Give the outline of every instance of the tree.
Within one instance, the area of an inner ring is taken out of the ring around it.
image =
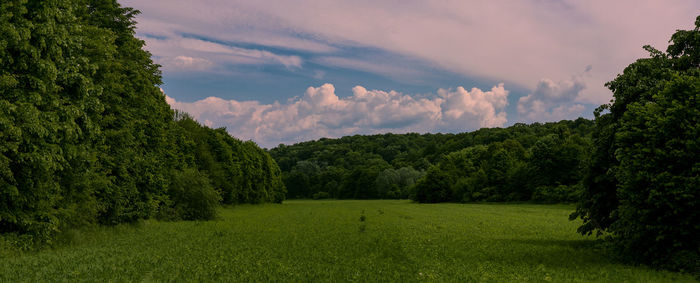
[[[648,46],[644,47],[650,54],[650,58],[640,59],[626,67],[624,72],[606,85],[613,91],[614,100],[611,104],[601,106],[596,112],[596,126],[594,134],[595,147],[587,175],[584,180],[585,188],[582,199],[572,218],[580,217],[585,222],[578,230],[584,234],[605,231],[610,233],[610,239],[618,249],[623,258],[665,268],[695,270],[700,267],[700,241],[696,240],[700,232],[700,210],[698,206],[700,194],[700,109],[697,103],[700,98],[700,16],[697,16],[695,30],[675,32],[665,53]]]
[[[431,203],[446,202],[453,199],[453,194],[451,190],[451,185],[455,182],[452,176],[436,166],[432,166],[428,170],[425,176],[418,181],[415,186],[415,193],[412,199],[424,203]]]
[[[530,150],[531,152],[529,167],[529,172],[530,178],[526,183],[528,188],[533,194],[532,199],[537,201],[548,202],[555,202],[576,201],[582,177],[582,171],[589,145],[586,140],[577,135],[571,135],[567,130],[563,130],[558,134],[551,134],[539,139]]]
[[[379,197],[388,197],[390,191],[392,193],[392,198],[397,198],[392,191],[399,191],[400,193],[399,182],[401,181],[399,173],[394,168],[386,169],[379,173],[373,185],[377,190]]]
[[[114,51],[110,46],[112,35],[105,31],[92,26],[83,27],[79,19],[71,12],[81,6],[72,1],[30,1],[15,0],[0,2],[0,232],[15,232],[31,236],[38,241],[47,241],[64,226],[92,223],[100,208],[95,203],[93,188],[104,186],[108,181],[99,171],[96,161],[98,152],[93,146],[101,140],[97,119],[105,106],[100,102],[101,88],[90,79],[96,71],[98,65],[90,61],[95,57],[88,51],[98,47],[107,58]]]
[[[568,201],[573,194],[567,193],[563,199],[558,192],[568,192],[578,189],[581,176],[581,166],[588,156],[593,121],[581,118],[574,121],[562,121],[550,123],[518,124],[508,128],[481,129],[470,133],[450,134],[389,134],[366,136],[355,135],[334,139],[324,138],[271,149],[270,154],[281,166],[284,182],[291,198],[310,197],[321,192],[328,193],[330,197],[350,198],[355,196],[365,198],[369,195],[380,198],[405,198],[412,194],[415,182],[424,176],[427,169],[434,165],[451,177],[449,201],[524,201],[532,199],[534,188],[539,187],[538,199],[549,202]],[[347,179],[354,172],[356,177],[362,175],[356,169],[377,167],[378,171],[364,176],[368,178],[376,173],[377,177],[372,184],[364,184],[365,188],[357,189],[358,181]],[[315,170],[299,170],[306,161],[316,165]],[[534,150],[536,158],[529,157]],[[535,144],[542,139],[539,145],[535,149]]]

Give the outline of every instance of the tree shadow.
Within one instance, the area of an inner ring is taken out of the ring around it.
[[[529,245],[543,247],[550,247],[554,246],[559,247],[566,247],[576,249],[603,249],[603,241],[600,239],[591,239],[571,240],[549,239],[502,239],[502,241],[519,244],[525,245]]]
[[[604,244],[602,240],[596,239],[566,240],[556,239],[498,239],[499,245],[506,247],[506,251],[495,257],[501,257],[500,260],[508,261],[514,264],[521,264],[527,266],[537,266],[541,264],[553,268],[579,268],[583,266],[593,269],[611,264],[617,263]]]

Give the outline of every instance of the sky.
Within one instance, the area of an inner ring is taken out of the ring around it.
[[[326,137],[334,138],[346,135],[388,133],[454,133],[471,131],[484,127],[504,127],[517,123],[547,122],[582,117],[591,119],[594,108],[611,100],[613,94],[603,86],[636,59],[648,56],[641,46],[648,44],[664,51],[672,33],[679,29],[693,29],[695,17],[700,13],[700,0],[590,0],[455,1],[449,0],[349,0],[321,1],[305,0],[271,1],[202,0],[196,1],[166,0],[119,0],[120,4],[138,9],[136,36],[144,40],[156,63],[162,65],[163,83],[162,88],[171,107],[188,112],[200,122],[214,128],[225,127],[230,134],[242,140],[252,140],[266,148]]]

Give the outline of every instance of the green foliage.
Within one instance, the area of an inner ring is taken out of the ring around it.
[[[324,192],[322,191],[320,192],[314,193],[312,196],[313,199],[326,199],[330,198],[330,194],[328,192]]]
[[[316,193],[326,192],[333,198],[414,198],[418,195],[430,197],[432,201],[521,201],[533,199],[533,190],[541,186],[538,201],[555,202],[563,198],[541,191],[545,189],[555,189],[560,185],[571,187],[581,182],[584,165],[588,159],[592,122],[581,118],[574,121],[564,121],[544,124],[536,123],[529,125],[519,124],[506,128],[481,129],[470,133],[454,134],[389,134],[369,136],[354,136],[305,142],[289,146],[282,145],[269,151],[280,166],[289,198],[312,198]],[[442,187],[420,180],[423,176],[434,179],[447,180]],[[434,194],[428,191],[428,187],[438,190]],[[550,195],[553,199],[541,199]],[[567,196],[564,201],[572,201]]]
[[[133,17],[138,13],[130,8],[123,8],[115,1],[99,1],[92,0],[81,3],[81,10],[77,11],[76,15],[84,18],[84,25],[95,26],[112,35],[114,53],[109,57],[96,60],[99,70],[91,79],[100,84],[103,92],[100,99],[104,105],[104,110],[99,117],[102,131],[102,143],[96,146],[101,153],[99,161],[101,169],[111,182],[105,187],[96,189],[97,200],[103,207],[103,211],[99,216],[99,222],[106,224],[129,222],[150,217],[157,212],[164,193],[167,189],[170,169],[167,167],[177,161],[170,160],[167,151],[173,149],[172,140],[168,139],[168,132],[172,126],[172,113],[157,85],[161,83],[161,75],[157,65],[152,62],[150,54],[142,49],[144,42],[134,37],[135,24]],[[98,54],[101,48],[97,48],[93,53]]]
[[[534,201],[555,203],[575,201],[581,177],[581,173],[586,157],[588,145],[587,139],[576,135],[572,135],[555,126],[553,131],[559,133],[546,135],[537,140],[530,149],[524,148],[517,140],[509,139],[502,142],[494,142],[487,145],[476,145],[445,155],[436,167],[429,170],[425,178],[420,180],[416,186],[416,194],[414,199],[420,202],[431,202],[452,201],[459,202],[482,201]],[[426,190],[434,190],[434,193],[426,193]],[[432,194],[438,194],[440,198],[435,198]]]
[[[675,269],[696,270],[700,267],[700,242],[696,239],[700,232],[700,212],[698,200],[700,192],[700,127],[700,108],[697,103],[700,92],[700,16],[698,16],[695,29],[690,31],[678,31],[671,38],[671,44],[665,53],[646,46],[651,57],[638,60],[627,67],[621,75],[606,85],[614,92],[614,103],[600,107],[596,119],[595,148],[585,184],[582,200],[572,218],[581,217],[585,224],[578,229],[584,234],[607,230],[623,258],[656,266]],[[610,113],[601,113],[608,108]]]
[[[217,208],[221,199],[219,195],[211,185],[208,176],[195,169],[185,169],[184,171],[173,174],[169,188],[168,195],[172,204],[165,208],[161,217],[168,219],[201,220],[209,220],[215,218]]]
[[[424,174],[424,172],[418,171],[410,167],[402,167],[397,170],[392,168],[389,168],[379,173],[373,185],[377,190],[379,196],[391,199],[407,199],[411,193],[411,190],[414,185]]]
[[[530,170],[538,173],[533,175],[534,180],[532,182],[534,186],[559,184],[564,185],[574,185],[582,180],[582,172],[583,166],[582,161],[584,161],[589,151],[590,144],[580,136],[567,134],[550,134],[538,140],[531,149]]]
[[[164,211],[176,211],[170,218],[207,218],[212,211],[213,192],[220,192],[228,203],[281,202],[285,196],[279,168],[268,154],[252,142],[240,142],[221,129],[213,130],[193,122],[176,121],[158,85],[162,82],[159,66],[152,61],[149,53],[143,50],[144,42],[134,37],[136,10],[119,6],[116,0],[76,0],[62,1],[10,0],[0,2],[0,234],[13,235],[13,244],[31,246],[35,243],[49,243],[60,231],[95,223],[111,225],[151,218]]]
[[[189,162],[189,166],[194,166],[208,175],[212,184],[222,197],[223,204],[274,202],[278,203],[284,200],[285,188],[282,182],[279,168],[269,154],[251,142],[243,142],[230,136],[223,128],[214,130],[201,125],[185,113],[176,113],[177,125],[184,130],[182,134],[185,141],[191,141],[186,150],[186,156],[194,157]]]
[[[445,202],[451,200],[452,196],[452,192],[450,190],[450,185],[454,182],[449,174],[437,167],[433,166],[427,172],[425,177],[419,180],[415,187],[415,195],[413,199],[423,202],[430,203]]]
[[[76,3],[63,1],[3,1],[0,5],[0,232],[15,232],[31,235],[38,241],[48,241],[62,226],[92,222],[99,209],[96,205],[92,187],[102,185],[107,182],[95,164],[99,153],[92,145],[100,142],[98,117],[103,107],[98,98],[101,94],[101,87],[90,80],[97,68],[87,51],[94,45],[100,46],[111,39],[105,32],[93,27],[82,27],[79,20],[70,12],[79,7]]]
[[[539,202],[552,203],[563,203],[561,202],[571,203],[577,201],[580,197],[581,192],[583,188],[581,184],[576,184],[569,186],[565,185],[551,186],[540,186],[535,188],[532,195],[532,200]]]

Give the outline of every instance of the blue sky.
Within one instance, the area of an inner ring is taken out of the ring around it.
[[[145,1],[121,0],[121,4],[139,9],[137,36],[144,40],[155,61],[163,66],[163,89],[172,107],[187,111],[204,124],[214,127],[226,127],[233,136],[269,147],[323,137],[392,132],[463,132],[485,127],[503,127],[519,122],[543,122],[592,116],[594,107],[611,100],[611,93],[602,86],[637,58],[645,56],[641,46],[648,43],[662,50],[675,29],[690,29],[700,9],[700,2],[688,0],[654,1],[570,1],[544,0],[508,1],[239,1],[207,0],[197,1],[153,0]]]

